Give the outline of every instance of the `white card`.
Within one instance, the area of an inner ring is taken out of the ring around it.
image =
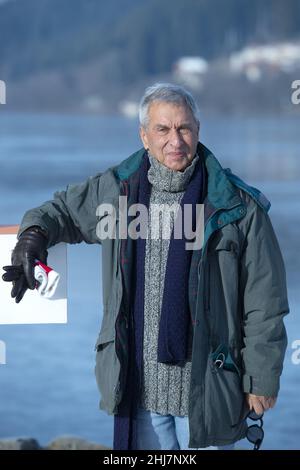
[[[3,281],[1,276],[4,272],[2,268],[6,265],[11,265],[11,253],[16,244],[17,240],[16,234],[0,233],[0,324],[34,324],[67,323],[67,245],[64,243],[60,243],[48,249],[48,255],[47,264],[60,274],[60,279],[53,299],[49,299],[41,297],[36,290],[27,290],[22,300],[16,305],[15,299],[11,298],[12,283]]]

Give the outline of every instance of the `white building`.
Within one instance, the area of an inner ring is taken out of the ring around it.
[[[208,68],[208,62],[204,58],[197,56],[186,56],[182,57],[175,62],[173,72],[175,79],[184,83],[194,89],[199,90],[202,85],[202,79],[203,75],[207,72]]]
[[[232,72],[237,73],[245,73],[248,79],[254,81],[260,79],[263,71],[266,70],[290,72],[300,67],[300,43],[280,43],[274,44],[248,47],[238,52],[231,55],[229,59],[229,66]]]

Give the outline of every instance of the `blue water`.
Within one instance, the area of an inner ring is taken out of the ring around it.
[[[7,365],[0,365],[0,437],[32,436],[44,444],[59,435],[76,435],[110,446],[112,445],[112,417],[98,410],[99,397],[94,377],[94,344],[100,327],[102,312],[101,274],[101,247],[80,244],[68,246],[69,268],[68,290],[69,296],[68,325],[40,325],[0,326],[0,339],[7,343]],[[202,116],[201,140],[211,148],[224,166],[229,166],[250,183],[262,189],[272,202],[270,214],[281,246],[287,269],[291,313],[286,319],[289,341],[277,407],[265,414],[265,449],[300,449],[300,409],[299,405],[300,367],[291,362],[293,340],[300,339],[299,293],[300,251],[300,173],[299,152],[300,146],[299,123],[296,118],[232,119]],[[78,182],[118,162],[140,147],[137,122],[115,117],[6,114],[0,112],[0,224],[19,223],[24,212],[50,198],[55,190],[61,189],[68,183]],[[240,446],[250,448],[244,440]]]

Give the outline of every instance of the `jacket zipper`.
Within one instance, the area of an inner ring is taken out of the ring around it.
[[[203,275],[204,271],[203,267],[205,258],[207,255],[207,249],[209,241],[211,237],[216,230],[212,232],[207,240],[203,250],[199,264],[200,270],[198,267],[198,282]],[[204,432],[204,436],[205,444],[207,441],[207,426],[205,410],[205,383],[203,383],[202,392],[202,416],[204,417],[203,424]],[[229,208],[222,207],[217,209],[210,215],[205,224],[205,228],[208,223],[219,211],[226,210],[230,210],[240,205],[239,203]],[[209,296],[207,302],[203,302],[205,312],[206,314],[210,307],[209,300]],[[209,320],[207,321],[208,327],[210,332]],[[209,278],[208,281],[209,284]]]
[[[118,239],[119,243],[118,252],[118,268],[120,268],[122,288],[122,294],[119,311],[116,320],[116,324],[123,306],[126,313],[123,317],[125,322],[125,327],[128,331],[128,321],[127,314],[128,308],[126,300],[126,296],[124,291],[125,287],[123,280],[123,271],[121,263],[122,254],[121,251],[122,246],[120,237]],[[119,405],[121,400],[120,398],[121,386],[121,382],[124,388],[127,372],[127,370],[125,375],[124,364],[122,368],[122,363],[117,353],[118,358],[120,362],[120,374],[119,379],[116,386],[115,393],[115,406]],[[127,185],[122,181],[120,182],[121,188],[120,194],[123,195],[128,196]],[[124,389],[123,392],[124,394]]]

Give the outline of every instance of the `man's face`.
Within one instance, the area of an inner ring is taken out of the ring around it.
[[[173,170],[182,171],[189,165],[195,156],[198,140],[198,135],[199,129],[191,111],[187,106],[164,102],[157,101],[152,103],[149,108],[148,118],[149,119],[147,128],[140,127],[140,134],[144,147],[149,149],[150,154],[167,167]]]

